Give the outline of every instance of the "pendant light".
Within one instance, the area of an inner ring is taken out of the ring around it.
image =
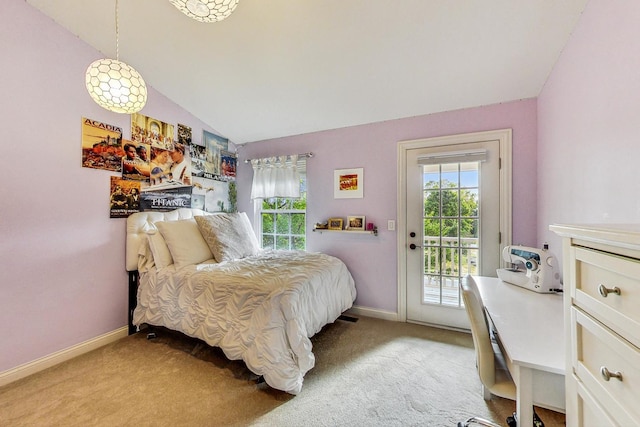
[[[208,23],[220,21],[228,17],[233,12],[237,5],[239,0],[169,0],[176,8],[189,17],[198,21]]]
[[[119,45],[118,0],[116,0],[115,16],[116,20],[116,59],[101,59],[91,63],[87,69],[85,81],[87,90],[94,101],[103,108],[118,113],[132,114],[141,110],[147,102],[147,89],[143,78],[134,68],[123,62],[119,61]]]

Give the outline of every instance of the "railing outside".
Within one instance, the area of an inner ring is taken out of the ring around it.
[[[479,249],[479,241],[478,237],[468,238],[429,236],[425,236],[423,245],[424,257],[424,282],[423,303],[430,304],[436,304],[461,307],[462,303],[459,287],[460,278],[470,274],[476,274]]]

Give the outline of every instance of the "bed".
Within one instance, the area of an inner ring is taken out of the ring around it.
[[[353,278],[344,263],[336,258],[325,254],[300,251],[261,250],[245,213],[211,214],[198,209],[182,208],[167,212],[142,212],[133,214],[127,218],[126,268],[129,272],[130,300],[130,329],[134,331],[143,324],[166,327],[202,340],[212,346],[220,347],[230,360],[243,360],[249,369],[273,388],[293,394],[301,392],[304,375],[315,365],[310,338],[352,306],[356,293]]]

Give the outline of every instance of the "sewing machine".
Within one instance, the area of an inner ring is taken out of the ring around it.
[[[514,266],[510,268],[503,268],[497,269],[497,275],[503,281],[540,293],[551,293],[561,291],[562,287],[556,259],[547,249],[540,249],[522,246],[508,246],[503,249],[502,256],[505,261]]]

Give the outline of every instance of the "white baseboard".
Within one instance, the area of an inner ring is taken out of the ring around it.
[[[398,315],[396,312],[392,312],[376,309],[354,305],[351,309],[347,310],[346,314],[359,315],[381,319],[385,320],[394,321],[398,321]]]
[[[66,361],[125,337],[128,336],[128,325],[121,328],[94,338],[84,342],[51,354],[9,370],[0,373],[0,387],[10,383]]]

